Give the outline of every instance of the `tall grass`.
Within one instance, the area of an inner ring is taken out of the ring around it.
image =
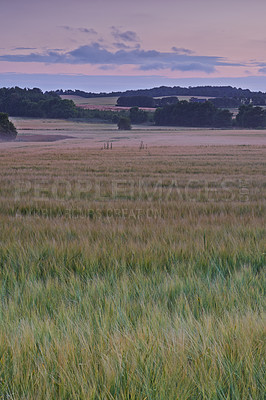
[[[35,151],[11,149],[0,157],[0,294],[0,399],[131,399],[168,400],[265,399],[265,394],[265,178],[265,148],[245,147],[154,148],[140,153],[137,149],[118,149],[104,154],[100,151],[52,147]]]

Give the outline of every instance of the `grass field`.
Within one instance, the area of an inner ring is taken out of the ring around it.
[[[265,164],[266,147],[260,144],[248,145],[214,145],[156,146],[140,151],[133,140],[107,151],[91,145],[81,124],[74,133],[73,126],[68,132],[76,138],[47,144],[21,143],[0,144],[0,285],[1,289],[0,330],[0,399],[41,399],[194,400],[243,399],[261,400],[265,398]],[[105,138],[113,134],[111,126],[94,125],[95,133]],[[20,136],[37,126],[36,120],[20,121]],[[50,134],[58,134],[56,125],[52,125]]]
[[[105,106],[115,106],[117,102],[118,97],[102,97],[96,98],[98,97],[92,98],[85,98],[80,96],[72,95],[61,95],[60,97],[63,99],[73,100],[76,105],[86,105]]]

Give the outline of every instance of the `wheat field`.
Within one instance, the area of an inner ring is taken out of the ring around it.
[[[1,299],[0,322],[0,399],[38,399],[200,400],[245,399],[262,400],[265,396],[265,146],[212,146],[150,147],[140,151],[138,147],[123,147],[105,150],[67,145],[29,146],[10,146],[0,154],[0,270]]]

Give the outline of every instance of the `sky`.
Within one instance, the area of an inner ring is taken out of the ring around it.
[[[0,0],[2,8],[0,30],[0,86],[39,87],[44,90],[65,89],[78,89],[87,91],[102,92],[152,87],[164,85],[168,86],[227,85],[266,91],[266,27],[265,23],[266,7],[266,0],[93,0]]]

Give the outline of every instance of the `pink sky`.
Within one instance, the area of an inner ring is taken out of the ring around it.
[[[0,57],[0,78],[14,72],[17,79],[21,73],[34,76],[36,74],[50,75],[69,75],[71,84],[76,76],[83,75],[93,77],[105,76],[128,77],[129,87],[131,78],[158,76],[158,85],[161,78],[174,80],[198,78],[199,85],[203,79],[216,79],[218,84],[224,78],[240,78],[257,77],[262,84],[261,90],[266,92],[266,59],[265,55],[266,37],[265,17],[266,13],[266,0],[260,0],[139,0],[132,1],[122,0],[45,0],[1,0],[2,12],[2,19],[0,27],[1,40]],[[99,90],[105,89],[100,85]]]

